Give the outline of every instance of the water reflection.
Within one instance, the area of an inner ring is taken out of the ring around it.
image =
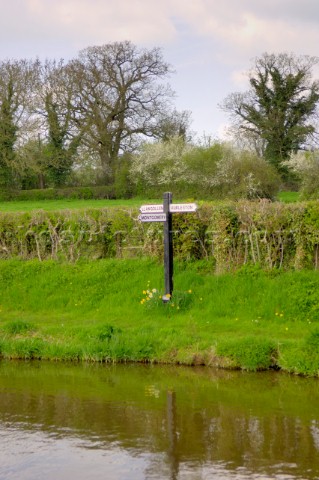
[[[66,479],[75,476],[79,479],[199,479],[243,479],[247,478],[270,479],[319,479],[319,393],[317,380],[295,378],[276,373],[250,374],[202,369],[123,365],[114,366],[0,362],[0,480],[44,479]]]

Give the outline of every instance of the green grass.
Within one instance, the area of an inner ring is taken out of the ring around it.
[[[37,210],[41,210],[50,211],[68,209],[82,209],[91,208],[116,207],[120,206],[129,207],[139,207],[145,203],[161,203],[161,199],[153,200],[148,200],[135,198],[133,199],[125,200],[121,199],[115,200],[99,200],[89,199],[85,200],[77,199],[42,200],[40,201],[12,201],[0,202],[0,212],[23,212]]]
[[[300,193],[295,191],[280,191],[277,196],[279,201],[286,203],[290,203],[299,201],[300,199]]]
[[[209,265],[204,262],[175,265],[174,296],[166,306],[158,298],[163,282],[163,268],[156,261],[146,260],[105,260],[72,264],[61,264],[51,261],[46,262],[10,260],[0,262],[0,354],[4,358],[37,358],[62,360],[119,361],[142,361],[209,365],[254,370],[277,367],[291,372],[317,376],[319,371],[319,295],[319,273],[314,271],[269,273],[247,268],[233,275],[214,276],[209,273]]]
[[[0,212],[18,212],[40,210],[50,211],[68,209],[76,209],[112,207],[139,207],[143,204],[162,203],[162,198],[152,199],[132,198],[134,199],[118,199],[114,200],[90,199],[69,199],[47,200],[40,200],[36,201],[28,200],[21,200],[0,202]],[[278,193],[277,200],[285,203],[296,202],[301,198],[299,192],[287,191],[282,191]],[[174,198],[174,201],[183,201],[186,199],[178,199]]]

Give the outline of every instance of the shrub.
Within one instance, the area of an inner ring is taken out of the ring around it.
[[[319,198],[319,151],[317,150],[312,152],[302,152],[300,151],[293,155],[292,154],[291,158],[285,163],[289,170],[299,178],[300,182],[300,194],[301,198],[308,199],[315,199]]]
[[[0,197],[0,201],[7,201],[11,200],[32,201],[50,200],[63,199],[112,199],[116,198],[115,191],[113,186],[94,186],[90,187],[67,187],[58,189],[56,188],[38,189],[14,191],[2,191]]]

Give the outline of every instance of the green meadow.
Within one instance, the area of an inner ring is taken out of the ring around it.
[[[107,200],[109,199],[67,199],[45,200],[15,200],[3,202],[0,202],[0,212],[30,212],[35,210],[54,211],[67,209],[78,210],[92,208],[97,208],[128,207],[139,207],[144,203],[161,203],[160,200],[142,200],[137,198],[125,200],[121,199]]]
[[[162,303],[163,266],[154,259],[104,259],[71,263],[31,260],[0,260],[0,356],[9,359],[43,359],[60,361],[129,362],[155,362],[191,365],[199,364],[224,368],[239,368],[248,370],[279,369],[290,373],[319,376],[319,272],[313,271],[265,272],[256,267],[246,267],[233,274],[214,275],[209,261],[174,263],[174,293],[169,303]]]

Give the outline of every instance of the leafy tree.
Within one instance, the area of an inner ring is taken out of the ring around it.
[[[157,137],[159,120],[163,118],[163,113],[169,110],[173,93],[168,85],[159,82],[170,73],[170,67],[163,59],[160,49],[156,48],[150,50],[139,49],[130,42],[126,41],[87,48],[81,51],[77,59],[71,61],[68,66],[68,71],[77,90],[73,99],[74,119],[78,126],[84,129],[83,140],[88,147],[99,154],[106,181],[112,184],[117,162],[120,154],[134,151],[141,142],[141,137]]]
[[[32,138],[16,149],[15,167],[18,173],[21,183],[23,189],[29,189],[36,188],[43,189],[46,185],[47,161],[48,157],[47,152],[47,145],[41,140],[39,135],[38,139],[34,139]]]
[[[7,60],[0,62],[0,185],[7,187],[12,185],[14,181],[16,167],[15,162],[16,157],[15,152],[15,147],[21,132],[26,132],[32,113],[31,107],[33,99],[33,93],[37,81],[38,61],[16,60]]]
[[[254,68],[249,74],[250,90],[244,93],[232,93],[226,98],[221,106],[225,111],[229,113],[236,131],[250,142],[254,142],[263,152],[264,157],[282,173],[287,173],[282,161],[289,158],[290,154],[304,147],[306,143],[312,139],[315,133],[314,118],[319,98],[319,82],[312,80],[311,73],[312,69],[319,61],[318,57],[300,56],[283,53],[277,55],[265,53],[255,60]]]
[[[7,87],[6,95],[2,97],[2,100],[0,108],[0,176],[0,184],[4,186],[9,186],[12,182],[12,171],[14,156],[14,146],[17,139],[17,132],[18,128],[14,121],[13,114],[12,101],[14,93],[13,90],[13,84],[12,80],[9,80]]]
[[[42,128],[45,132],[46,142],[46,168],[49,179],[54,186],[58,187],[65,184],[71,172],[74,159],[81,140],[82,132],[80,128],[75,128],[73,120],[73,110],[72,99],[74,92],[72,83],[63,62],[47,61],[41,68],[41,81],[38,93],[38,107],[37,112],[45,119]]]

